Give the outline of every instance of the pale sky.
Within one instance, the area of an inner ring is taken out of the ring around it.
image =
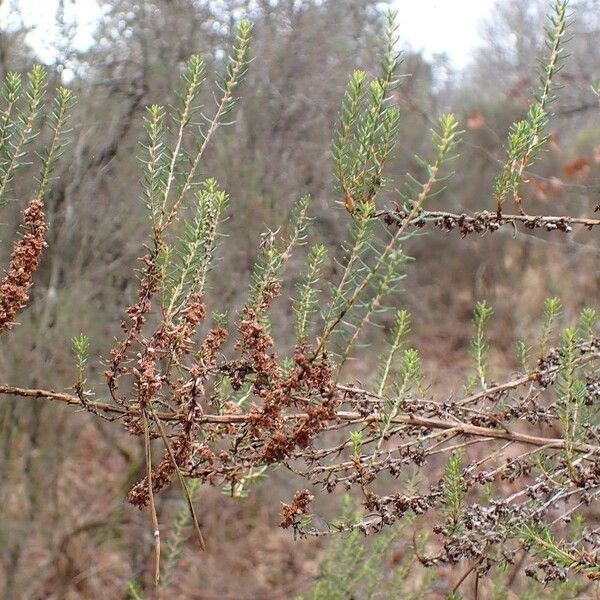
[[[433,54],[446,52],[455,67],[463,67],[468,61],[472,50],[477,47],[480,36],[480,22],[491,14],[495,0],[394,0],[398,13],[398,22],[401,45],[408,45],[414,50],[422,50],[428,58]]]
[[[495,0],[394,0],[398,13],[398,21],[401,44],[415,50],[423,50],[427,58],[436,53],[447,53],[453,65],[458,68],[462,67],[468,62],[470,53],[477,45],[479,37],[479,22],[490,13]],[[48,40],[56,39],[50,26],[59,0],[5,0],[0,8],[0,19],[3,23],[12,18],[22,19],[25,25],[35,27],[28,35],[28,41],[36,50],[42,59],[52,53]],[[82,48],[88,46],[91,40],[90,35],[99,12],[97,0],[66,0],[65,5],[67,21],[75,20],[79,25],[75,43]],[[13,4],[19,6],[19,10],[10,12],[10,8]]]

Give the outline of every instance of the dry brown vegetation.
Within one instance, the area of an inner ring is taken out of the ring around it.
[[[547,3],[499,2],[482,49],[464,73],[455,73],[442,57],[430,64],[419,55],[398,56],[394,23],[368,1],[258,2],[108,2],[90,51],[77,50],[72,29],[59,9],[55,61],[44,70],[30,65],[23,30],[14,24],[2,32],[0,57],[6,110],[0,118],[0,197],[4,221],[0,257],[6,266],[0,285],[1,593],[8,598],[241,598],[450,597],[596,597],[599,574],[596,512],[600,490],[597,363],[600,353],[595,311],[600,141],[598,90],[598,1],[555,2],[547,35],[542,35]],[[355,582],[331,567],[332,557],[358,574]],[[74,76],[68,87],[48,95],[67,70]],[[368,547],[381,562],[351,562]],[[340,513],[342,497],[348,492],[358,510]]]

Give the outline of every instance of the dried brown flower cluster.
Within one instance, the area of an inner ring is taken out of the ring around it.
[[[19,239],[15,242],[11,256],[8,270],[0,282],[0,332],[5,329],[11,329],[15,324],[14,320],[17,312],[25,306],[29,299],[28,293],[32,282],[33,275],[37,269],[46,243],[44,237],[47,230],[42,199],[33,198],[23,212],[22,221],[22,233]]]

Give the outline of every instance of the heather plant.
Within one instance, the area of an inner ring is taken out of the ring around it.
[[[34,193],[22,215],[22,226],[19,238],[14,244],[8,268],[0,283],[0,331],[14,327],[16,314],[27,304],[32,274],[37,269],[45,243],[44,238],[47,228],[44,212],[44,200],[54,167],[64,148],[65,142],[65,127],[73,100],[71,92],[65,88],[58,88],[46,127],[50,132],[51,139],[39,157],[31,156],[29,146],[40,133],[42,119],[45,115],[45,98],[47,82],[47,73],[40,65],[29,71],[25,85],[19,73],[10,73],[6,76],[2,90],[5,107],[0,118],[0,208],[10,201],[10,185],[18,169],[26,165],[33,159],[39,160],[39,175]]]
[[[86,387],[90,344],[85,332],[73,339],[74,381],[70,392],[0,384],[0,394],[45,399],[81,408],[144,442],[145,474],[126,494],[129,503],[148,512],[154,547],[154,582],[165,587],[179,555],[188,522],[200,549],[211,543],[202,535],[201,485],[220,486],[225,494],[241,500],[276,467],[307,481],[282,508],[281,525],[297,536],[347,536],[331,548],[312,598],[346,597],[343,590],[359,588],[373,598],[382,579],[375,566],[409,521],[427,522],[431,534],[426,544],[415,540],[414,557],[424,567],[463,563],[464,571],[450,591],[456,597],[467,578],[480,579],[522,566],[539,583],[565,581],[570,574],[593,580],[600,578],[598,529],[586,517],[600,495],[597,364],[600,354],[595,311],[586,307],[578,322],[560,331],[561,303],[556,297],[546,301],[540,337],[516,342],[517,373],[495,374],[488,359],[493,345],[486,331],[494,312],[483,299],[475,305],[470,349],[473,361],[461,389],[436,396],[429,387],[419,352],[408,345],[411,316],[399,306],[411,239],[429,226],[466,235],[492,233],[504,227],[567,233],[575,226],[596,227],[600,219],[526,213],[519,192],[534,159],[543,151],[569,17],[566,0],[555,1],[547,34],[548,57],[540,66],[541,87],[524,119],[512,126],[488,211],[458,214],[435,207],[460,149],[461,131],[453,114],[442,115],[432,130],[430,153],[416,159],[419,169],[394,190],[386,165],[394,150],[401,113],[393,101],[400,67],[394,13],[388,13],[380,74],[371,80],[363,70],[351,73],[331,148],[339,217],[347,222],[347,239],[339,250],[319,241],[308,195],[299,195],[286,223],[261,235],[245,301],[237,314],[227,315],[209,285],[225,238],[222,226],[232,208],[228,193],[202,171],[203,160],[214,136],[231,123],[249,61],[251,24],[240,22],[224,75],[217,78],[213,110],[200,105],[207,70],[200,56],[191,56],[182,75],[175,106],[147,108],[142,158],[141,195],[147,210],[149,235],[137,275],[137,292],[121,323],[122,333],[102,361],[108,397]],[[23,306],[44,247],[43,199],[60,152],[71,93],[61,88],[48,121],[51,136],[47,151],[42,154],[38,189],[23,216],[23,228],[0,286],[0,329],[10,329]],[[6,108],[0,123],[0,198],[7,194],[17,166],[25,161],[25,149],[35,134],[44,88],[42,69],[35,68],[21,103],[19,77],[8,75],[5,86]],[[155,497],[173,484],[181,490],[185,512],[177,514],[165,552]],[[289,321],[282,325],[271,318],[273,305],[283,302],[289,262],[299,254],[306,262],[289,304]],[[338,491],[357,492],[361,508],[336,517],[319,512],[319,496]],[[360,385],[352,375],[354,360],[374,364],[370,380]],[[370,333],[392,319],[379,351],[366,345]],[[378,534],[369,556],[362,556],[362,535]],[[397,587],[406,580],[408,566],[403,562],[392,575]],[[295,330],[293,349],[277,339],[281,331]],[[335,262],[334,278],[324,283],[321,274],[328,261]],[[503,212],[508,197],[517,205],[517,214]],[[140,595],[132,582],[130,596]]]

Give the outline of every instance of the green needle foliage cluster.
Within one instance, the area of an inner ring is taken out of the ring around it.
[[[64,149],[67,141],[65,136],[68,132],[65,128],[69,114],[74,102],[74,97],[71,91],[62,87],[57,89],[50,110],[46,106],[47,71],[42,67],[37,65],[27,74],[26,83],[19,73],[10,72],[6,75],[2,88],[2,95],[5,105],[0,118],[0,206],[10,200],[10,185],[18,170],[37,160],[40,164],[38,169],[37,186],[34,197],[43,199],[48,187],[53,170]],[[44,129],[50,133],[50,142],[46,144],[40,156],[36,157],[29,152],[32,143]]]
[[[535,159],[549,138],[544,133],[550,119],[549,106],[556,98],[553,88],[556,76],[562,68],[561,61],[564,51],[563,45],[568,23],[568,0],[555,2],[546,33],[546,43],[549,53],[549,57],[540,61],[540,78],[541,90],[536,94],[525,119],[512,124],[508,138],[506,162],[501,173],[496,180],[495,193],[498,213],[500,214],[506,197],[511,197],[518,208],[522,211],[519,189],[525,171]]]

